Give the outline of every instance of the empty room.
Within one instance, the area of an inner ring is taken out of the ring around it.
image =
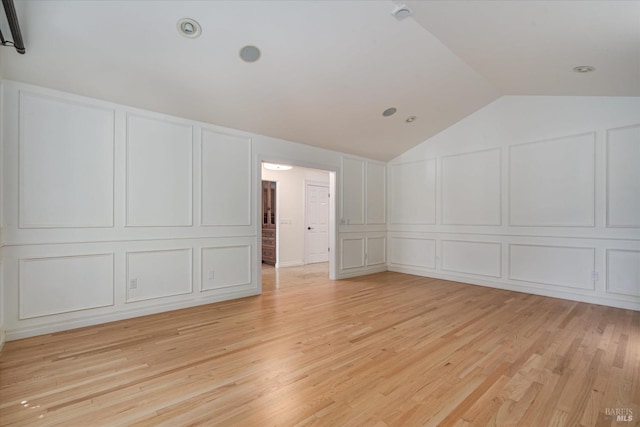
[[[2,0],[0,28],[0,426],[532,426],[640,426],[640,1],[379,1]]]

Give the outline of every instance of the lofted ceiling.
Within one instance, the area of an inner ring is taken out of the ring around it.
[[[415,14],[400,21],[389,14],[397,4],[390,1],[164,1],[143,0],[107,1],[15,0],[27,52],[24,56],[3,47],[1,64],[3,78],[25,82],[205,122],[386,161],[397,156],[501,96],[506,95],[585,95],[640,96],[640,1],[406,1]],[[202,35],[195,39],[184,38],[176,31],[179,18],[190,17],[202,24]],[[261,58],[252,64],[239,59],[239,50],[247,44],[261,48]],[[571,69],[579,65],[595,66],[594,73],[578,74]],[[382,112],[389,107],[397,108],[395,116],[383,117]],[[410,124],[405,121],[411,115],[418,118]]]

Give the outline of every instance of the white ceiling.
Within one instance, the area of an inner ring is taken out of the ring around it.
[[[416,11],[412,17],[399,22],[389,14],[396,4],[390,1],[103,1],[15,0],[28,54],[24,55],[2,48],[2,77],[160,112],[382,160],[390,160],[504,94],[640,96],[640,1],[454,1],[406,2]],[[183,17],[193,18],[203,26],[202,36],[192,40],[179,36],[175,23]],[[237,51],[249,43],[262,49],[262,59],[252,64],[241,62]],[[576,65],[594,65],[598,71],[583,76],[570,71]],[[399,110],[393,117],[382,118],[382,110],[393,106]],[[419,118],[409,125],[404,120],[413,114]]]

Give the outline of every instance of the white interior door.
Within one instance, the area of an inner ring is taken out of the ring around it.
[[[329,258],[329,187],[325,185],[306,183],[305,212],[305,253],[305,262],[310,263],[327,262]]]

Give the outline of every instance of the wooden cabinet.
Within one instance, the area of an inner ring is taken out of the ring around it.
[[[262,262],[268,264],[275,265],[276,261],[276,182],[272,181],[262,181]]]

